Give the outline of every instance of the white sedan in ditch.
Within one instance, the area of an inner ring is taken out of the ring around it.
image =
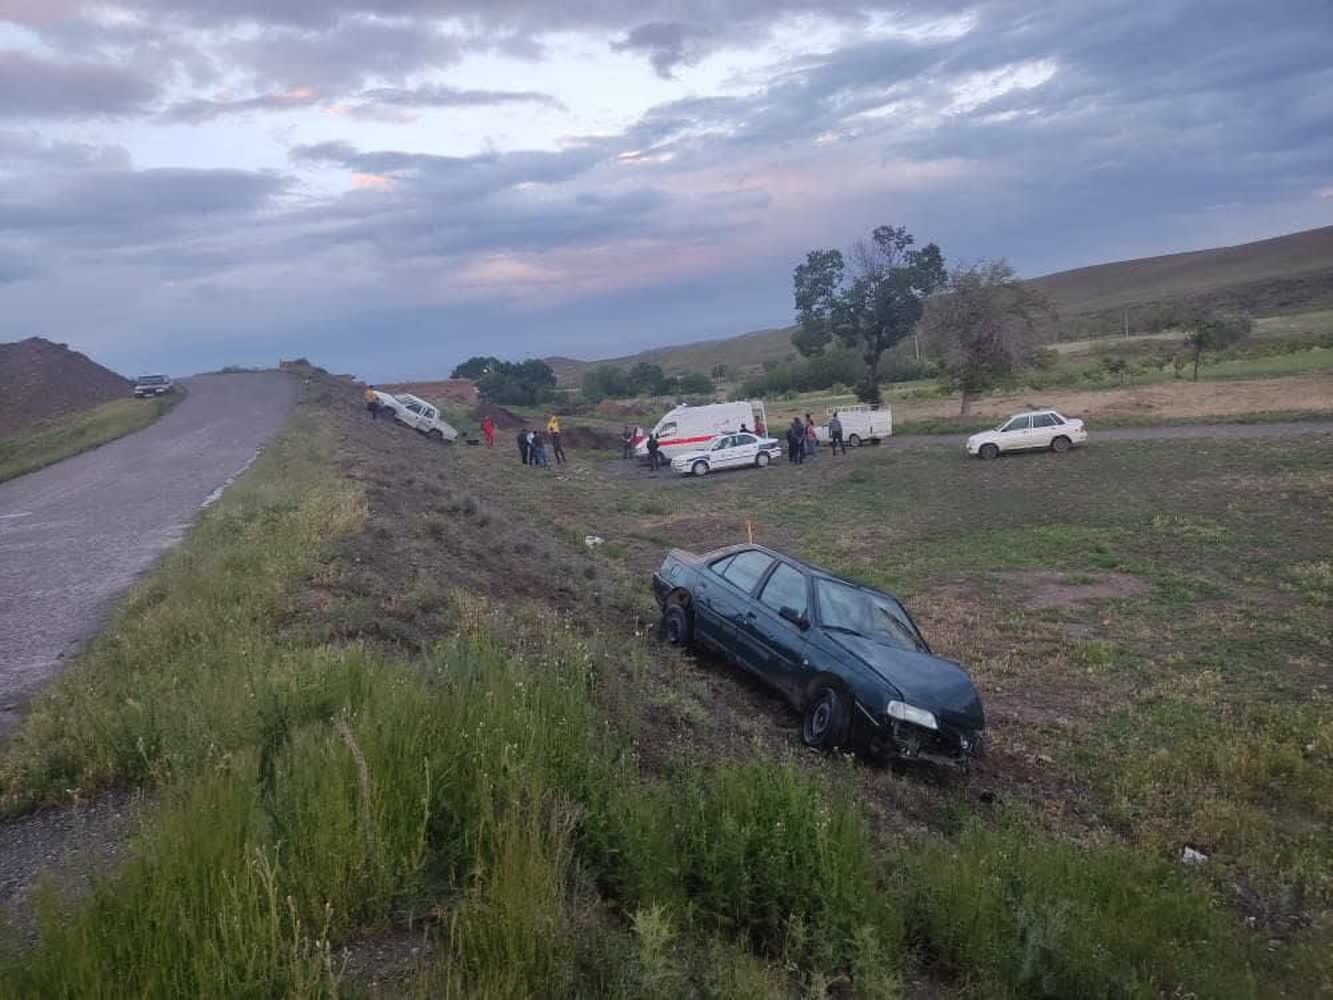
[[[684,453],[673,458],[671,464],[673,470],[686,475],[703,476],[714,470],[752,466],[763,468],[783,455],[782,446],[776,439],[761,438],[751,433],[735,433],[723,435],[713,440],[706,449]]]
[[[1065,418],[1055,410],[1035,410],[1011,416],[994,430],[977,433],[967,438],[966,454],[992,460],[1004,452],[1031,450],[1049,450],[1061,453],[1076,445],[1086,442],[1087,432],[1081,420]]]

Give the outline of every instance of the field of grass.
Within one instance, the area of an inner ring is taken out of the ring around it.
[[[316,391],[273,445],[119,613],[103,637],[37,702],[17,739],[0,754],[0,801],[10,813],[122,786],[155,788],[160,803],[145,829],[83,899],[47,894],[35,944],[0,943],[0,996],[824,997],[1313,996],[1329,976],[1333,732],[1328,689],[1332,461],[1328,448],[1127,446],[979,465],[944,452],[861,451],[844,461],[688,480],[642,475],[595,451],[552,473],[520,467],[507,449],[437,448],[406,438],[427,468],[345,466],[349,436],[397,433],[366,421],[331,427]],[[725,669],[660,647],[634,611],[650,607],[645,575],[668,544],[703,547],[740,539],[750,520],[759,539],[905,593],[937,648],[970,664],[988,706],[992,752],[970,777],[950,780],[802,753],[785,710]],[[454,574],[459,553],[476,541],[497,560],[509,544],[572,603],[480,593],[483,572]],[[390,559],[394,588],[379,605],[363,606],[365,559],[409,534],[411,557]],[[392,507],[377,480],[438,500],[440,509]],[[388,623],[410,613],[431,631],[395,639]],[[395,460],[378,438],[366,437],[364,462]],[[1210,854],[1198,869],[1177,863],[1186,842]],[[607,538],[584,573],[583,534]]]
[[[40,423],[17,434],[0,439],[0,482],[25,474],[99,446],[150,425],[183,398],[183,390],[177,389],[170,395],[149,400],[120,399]]]

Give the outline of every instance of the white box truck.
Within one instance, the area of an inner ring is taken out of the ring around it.
[[[875,443],[892,435],[892,419],[891,410],[886,404],[875,408],[865,403],[827,409],[825,424],[816,428],[817,439],[822,443],[829,443],[828,420],[836,414],[842,426],[844,443],[849,447],[858,447],[864,443]]]
[[[703,445],[719,435],[738,432],[743,428],[762,437],[768,436],[766,409],[762,400],[710,404],[699,406],[679,405],[663,416],[648,434],[636,435],[634,442],[636,456],[647,458],[647,441],[650,433],[657,436],[661,454],[668,462],[678,454],[699,450]]]

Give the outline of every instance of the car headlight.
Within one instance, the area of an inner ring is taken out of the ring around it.
[[[938,730],[938,723],[933,713],[909,704],[895,700],[890,700],[887,707],[887,714],[892,718],[907,722],[932,730]]]

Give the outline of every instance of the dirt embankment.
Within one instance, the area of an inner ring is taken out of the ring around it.
[[[46,419],[91,407],[129,394],[133,385],[130,381],[64,345],[35,337],[14,343],[0,344],[0,436],[8,435]]]

